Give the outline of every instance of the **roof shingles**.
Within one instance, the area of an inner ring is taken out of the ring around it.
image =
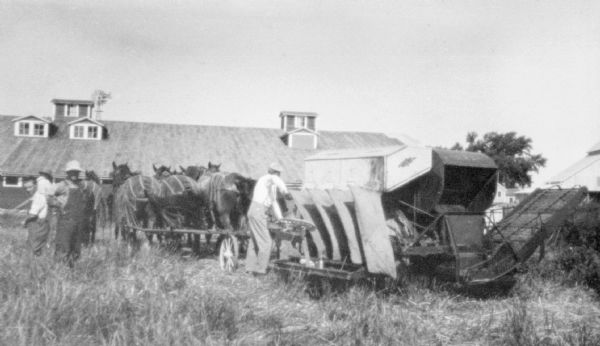
[[[4,150],[0,151],[0,172],[7,174],[17,174],[21,175],[36,174],[43,169],[48,169],[57,176],[63,176],[63,166],[70,160],[78,159],[84,168],[95,170],[101,177],[106,178],[111,170],[113,160],[118,163],[127,162],[133,170],[139,170],[144,174],[152,174],[152,163],[162,164],[176,168],[180,165],[206,165],[210,161],[222,164],[221,171],[233,171],[256,178],[265,173],[269,162],[277,161],[285,167],[283,178],[289,182],[301,181],[304,173],[304,158],[321,150],[351,148],[377,147],[403,144],[396,139],[390,138],[380,133],[319,131],[318,150],[306,150],[289,148],[279,138],[285,133],[279,129],[169,124],[114,121],[102,121],[108,132],[108,138],[101,141],[91,140],[69,140],[65,122],[56,123],[58,130],[52,138],[37,138],[17,137],[13,135],[13,116],[0,116],[0,145]]]

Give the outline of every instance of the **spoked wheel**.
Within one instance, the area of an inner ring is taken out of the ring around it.
[[[238,260],[239,250],[237,238],[234,236],[228,235],[221,241],[219,249],[219,260],[220,268],[225,271],[232,273],[237,269],[238,264]]]

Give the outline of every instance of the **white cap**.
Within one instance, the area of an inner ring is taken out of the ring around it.
[[[79,171],[79,172],[83,171],[81,167],[79,162],[75,160],[71,160],[73,161],[69,161],[66,165],[65,171],[67,172],[70,171]]]
[[[269,165],[269,169],[274,171],[281,172],[279,173],[283,172],[283,167],[279,164],[275,162],[274,162]]]

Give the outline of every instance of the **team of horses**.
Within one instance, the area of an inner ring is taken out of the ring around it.
[[[246,214],[250,206],[255,180],[234,172],[220,172],[220,166],[209,162],[207,167],[201,166],[180,167],[181,171],[177,172],[166,166],[157,167],[153,165],[155,176],[147,176],[131,170],[127,163],[117,165],[114,161],[112,174],[113,185],[110,200],[112,200],[112,217],[115,227],[115,237],[133,240],[135,234],[132,229],[142,228],[159,229],[177,228],[237,230],[244,227]],[[199,241],[198,235],[193,241]],[[207,236],[207,242],[211,237]],[[150,242],[152,237],[148,236]]]

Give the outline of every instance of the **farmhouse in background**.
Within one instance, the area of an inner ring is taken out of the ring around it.
[[[380,133],[324,131],[319,131],[317,124],[318,114],[309,112],[280,112],[280,128],[264,128],[188,125],[101,120],[95,119],[93,101],[85,100],[52,99],[52,116],[0,116],[0,175],[2,179],[0,190],[0,208],[11,208],[27,197],[22,188],[22,176],[37,175],[40,170],[50,170],[57,181],[64,178],[64,165],[70,160],[78,160],[86,170],[94,170],[107,185],[111,183],[112,162],[124,163],[146,175],[153,175],[152,164],[171,166],[174,170],[180,166],[197,165],[206,166],[209,161],[222,164],[221,170],[240,173],[255,178],[264,174],[269,163],[277,160],[285,169],[283,179],[292,185],[302,184],[304,171],[304,158],[322,150],[368,148],[404,144],[399,140]]]
[[[495,196],[492,205],[486,212],[489,218],[489,221],[496,223],[498,222],[520,202],[528,193],[521,190],[517,188],[506,188],[502,183],[497,183]]]
[[[589,149],[586,156],[569,167],[552,178],[547,184],[552,185],[557,185],[563,188],[579,187],[583,186],[587,188],[590,196],[600,201],[600,142]]]

